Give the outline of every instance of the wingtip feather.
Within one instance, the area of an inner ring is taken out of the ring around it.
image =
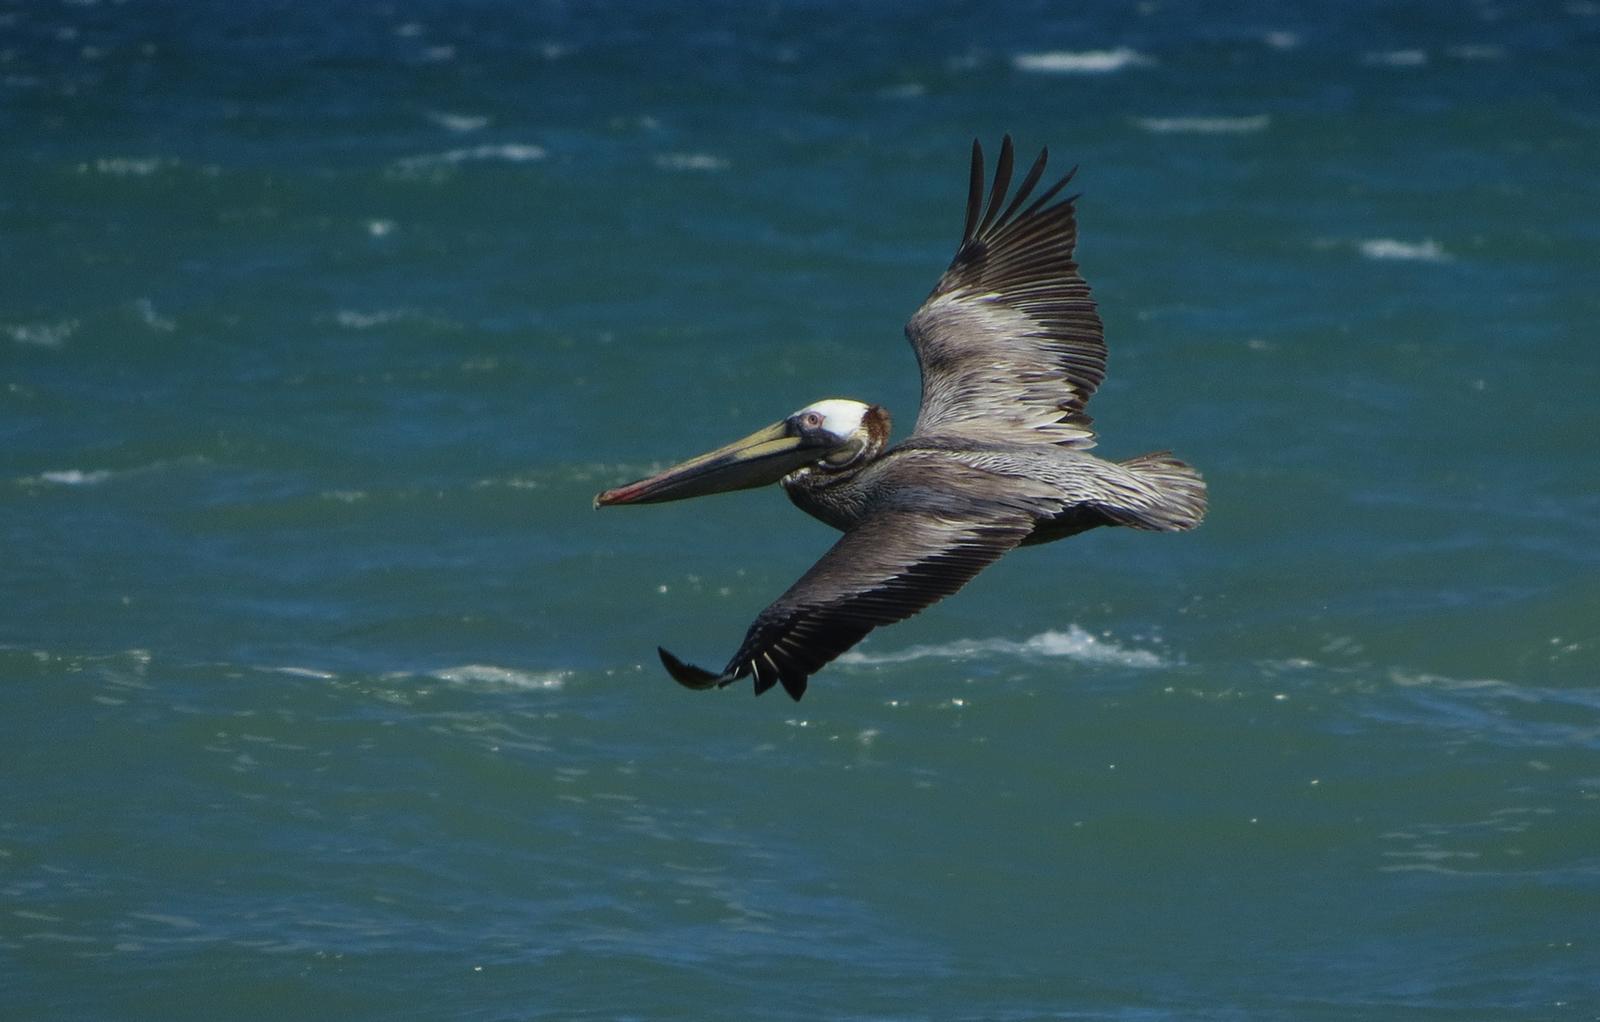
[[[1003,139],[996,165],[994,179],[982,219],[975,232],[978,236],[983,236],[994,223],[1009,189],[1014,162],[1014,146],[1011,135],[1007,133]]]
[[[680,684],[687,688],[695,690],[704,690],[716,687],[721,680],[721,676],[680,660],[662,647],[658,647],[658,654],[663,665],[669,674]]]
[[[963,234],[963,244],[975,235],[982,210],[983,186],[985,177],[983,152],[980,139],[975,138],[973,142],[967,211]]]

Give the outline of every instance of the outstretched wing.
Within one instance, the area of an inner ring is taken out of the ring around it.
[[[992,188],[985,205],[982,147],[974,141],[970,190],[964,236],[952,263],[905,329],[922,372],[922,407],[913,435],[942,435],[1005,443],[1051,443],[1081,448],[1094,446],[1086,404],[1104,377],[1106,356],[1102,325],[1073,255],[1077,234],[1072,197],[1050,206],[1050,202],[1073,176],[1071,172],[1018,214],[1043,174],[1049,150],[1043,150],[1012,199],[1006,204],[1013,166],[1013,143],[1008,134],[1003,141]]]
[[[982,521],[955,520],[924,510],[894,509],[874,513],[849,531],[785,593],[758,616],[737,653],[720,675],[683,663],[663,649],[659,651],[666,669],[681,683],[694,689],[721,686],[752,674],[757,695],[780,683],[795,701],[800,699],[811,675],[865,637],[873,628],[902,620],[956,591],[1029,534],[1036,518],[1015,507]]]

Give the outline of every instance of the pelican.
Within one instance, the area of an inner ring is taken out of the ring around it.
[[[1208,504],[1200,473],[1165,451],[1112,463],[1089,453],[1096,439],[1085,407],[1104,377],[1106,358],[1102,324],[1075,259],[1075,195],[1052,204],[1077,168],[1023,208],[1045,170],[1049,150],[1043,150],[1008,202],[1014,160],[1012,137],[1006,135],[986,201],[983,151],[974,140],[964,231],[954,259],[905,328],[921,370],[921,409],[911,436],[890,447],[891,416],[882,406],[844,399],[821,400],[742,440],[594,498],[596,507],[661,502],[780,483],[795,505],[844,534],[790,589],[759,614],[738,650],[719,674],[691,665],[658,647],[660,660],[673,678],[690,689],[720,688],[749,675],[757,696],[779,683],[798,702],[813,674],[879,627],[901,621],[953,593],[1014,547],[1052,542],[1102,525],[1175,532],[1199,525]]]

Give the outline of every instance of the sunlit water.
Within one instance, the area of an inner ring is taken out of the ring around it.
[[[1469,1019],[1600,1018],[1600,162],[1600,7],[1592,3],[956,5],[213,4],[85,2],[0,4],[0,1016],[19,1019]],[[1010,555],[956,597],[867,641],[816,677],[805,700],[681,690],[656,665],[655,644],[712,667],[832,539],[775,491],[595,513],[592,493],[735,438],[824,396],[881,401],[910,429],[918,383],[900,328],[950,257],[963,213],[967,145],[1005,133],[1079,171],[1082,261],[1107,323],[1112,373],[1092,406],[1109,458],[1170,447],[1207,473],[1213,511],[1190,535],[1105,530]]]

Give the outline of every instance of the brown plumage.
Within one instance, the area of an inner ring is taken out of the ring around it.
[[[1049,205],[1071,178],[1070,173],[1023,209],[1046,166],[1043,151],[1008,204],[1014,150],[1008,134],[985,202],[982,150],[975,141],[965,228],[954,260],[905,328],[922,371],[922,409],[911,437],[889,448],[890,416],[879,406],[835,399],[816,403],[744,441],[597,497],[597,505],[653,502],[780,481],[796,506],[846,533],[807,573],[756,618],[740,648],[720,674],[704,671],[659,650],[671,676],[690,688],[709,688],[752,676],[757,695],[779,683],[798,701],[811,675],[877,627],[902,620],[959,589],[985,567],[1016,546],[1049,542],[1103,525],[1171,532],[1195,527],[1206,510],[1205,484],[1191,467],[1163,452],[1114,464],[1087,453],[1095,441],[1085,405],[1104,378],[1106,353],[1100,321],[1074,258],[1076,228],[1072,198]]]
[[[980,217],[983,165],[981,146],[974,142],[968,213],[962,240],[952,263],[905,328],[923,372],[922,405],[915,434],[948,434],[1013,443],[1051,442],[1086,448],[1094,445],[1085,406],[1105,376],[1106,354],[1101,321],[1073,256],[1077,238],[1073,197],[1053,206],[1045,205],[1074,177],[1076,167],[1018,216],[1014,215],[1043,174],[1049,150],[1042,151],[1008,208],[999,213],[1012,170],[1012,145],[1005,137],[987,210]]]

